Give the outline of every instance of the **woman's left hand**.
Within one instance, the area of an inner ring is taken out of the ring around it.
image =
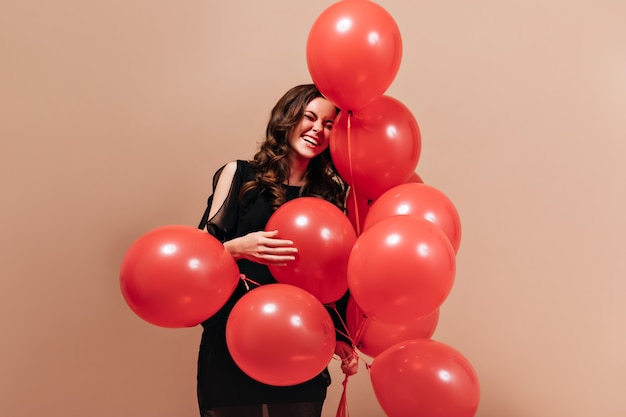
[[[335,355],[336,353],[342,361],[341,368],[344,374],[350,376],[356,374],[358,370],[358,357],[351,346],[347,343],[342,341],[336,341]]]

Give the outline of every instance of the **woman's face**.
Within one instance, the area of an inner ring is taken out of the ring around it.
[[[317,97],[307,104],[302,119],[291,131],[288,141],[291,151],[292,157],[310,160],[323,152],[328,148],[330,132],[337,114],[335,106],[325,98]]]

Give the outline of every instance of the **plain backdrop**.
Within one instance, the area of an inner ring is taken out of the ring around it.
[[[69,0],[2,0],[0,10],[0,416],[196,417],[195,370],[200,329],[163,329],[142,321],[127,307],[119,289],[119,264],[128,246],[145,231],[167,224],[197,225],[206,203],[214,171],[229,160],[251,158],[263,133],[271,105],[291,86],[309,81],[305,52],[308,30],[331,1]],[[441,318],[433,338],[460,350],[475,367],[483,389],[478,417],[626,416],[626,320],[624,245],[626,230],[626,24],[626,2],[619,0],[453,0],[429,1],[379,0],[399,24],[404,46],[400,70],[387,93],[405,104],[419,122],[422,134],[422,152],[417,171],[426,183],[441,190],[454,202],[462,221],[463,233],[454,288],[441,308]],[[352,417],[384,416],[372,391],[364,356],[359,374],[349,379],[347,397]],[[333,378],[323,416],[335,416],[342,387],[337,361],[330,362]]]

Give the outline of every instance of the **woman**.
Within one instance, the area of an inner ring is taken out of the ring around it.
[[[275,283],[267,265],[284,264],[293,260],[297,250],[291,241],[277,238],[278,231],[265,231],[265,226],[273,212],[286,201],[302,196],[319,196],[343,209],[347,187],[336,172],[328,150],[330,133],[338,110],[311,83],[291,88],[274,106],[266,130],[266,137],[252,161],[233,161],[218,170],[213,179],[213,192],[200,225],[223,242],[225,247],[237,261],[241,273],[260,285]],[[228,351],[225,338],[226,319],[234,305],[247,291],[244,282],[240,282],[232,297],[218,313],[203,323],[203,332],[198,361],[198,401],[202,417],[262,417],[264,407],[270,417],[319,417],[330,380],[328,369],[309,381],[294,386],[280,387],[263,384],[247,376],[234,362]],[[342,369],[348,376],[356,372],[357,360],[350,345],[345,341],[339,340],[335,352],[342,360]]]

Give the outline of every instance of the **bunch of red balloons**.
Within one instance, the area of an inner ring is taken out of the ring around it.
[[[475,370],[463,355],[446,344],[432,340],[439,316],[439,309],[450,293],[456,275],[456,255],[460,247],[461,227],[458,212],[448,197],[436,188],[425,184],[415,172],[420,155],[421,137],[418,124],[409,109],[398,100],[384,94],[397,74],[402,56],[402,41],[398,27],[391,15],[375,2],[363,0],[343,0],[332,4],[314,22],[307,41],[307,62],[311,77],[322,93],[341,110],[331,133],[330,150],[335,167],[350,186],[347,203],[347,216],[357,236],[348,258],[347,281],[350,292],[347,326],[356,348],[373,358],[370,375],[375,394],[383,410],[391,417],[424,416],[473,417],[478,407],[480,389]]]
[[[278,283],[250,289],[235,305],[226,324],[227,345],[235,361],[249,376],[267,384],[283,386],[301,383],[320,373],[332,358],[335,340],[333,321],[324,305],[337,301],[349,288],[350,294],[345,329],[361,352],[373,358],[369,376],[378,402],[390,417],[424,416],[473,417],[477,409],[481,389],[474,369],[463,355],[448,345],[431,339],[438,322],[441,307],[454,283],[461,236],[460,216],[446,194],[427,184],[415,173],[422,146],[418,123],[408,108],[398,100],[384,94],[398,72],[402,53],[400,30],[391,15],[375,2],[366,0],[341,0],[327,8],[312,25],[306,45],[307,64],[313,80],[323,94],[341,109],[330,137],[330,149],[334,165],[350,187],[346,203],[347,214],[325,200],[308,196],[286,202],[271,217],[265,230],[279,230],[279,238],[290,239],[299,250],[295,260],[286,265],[269,267]],[[236,263],[224,246],[207,232],[185,226],[165,226],[144,234],[131,245],[122,262],[120,281],[125,300],[138,317],[162,327],[193,327],[215,314],[231,296],[240,279]]]
[[[228,348],[234,360],[243,371],[253,378],[270,385],[285,386],[304,382],[319,374],[329,363],[333,356],[336,340],[335,326],[325,305],[336,301],[347,292],[347,269],[349,256],[356,240],[356,234],[349,220],[341,210],[328,201],[314,197],[301,197],[285,203],[272,214],[266,226],[266,230],[279,230],[279,238],[292,240],[298,251],[296,259],[282,266],[269,266],[270,270],[278,283],[259,287],[251,290],[238,301],[228,318],[226,330]]]
[[[316,376],[328,365],[334,352],[336,337],[334,323],[324,304],[338,300],[347,290],[347,261],[356,236],[349,219],[334,205],[320,198],[304,197],[287,203],[274,213],[267,227],[277,229],[294,241],[299,250],[298,259],[288,266],[273,268],[279,283],[257,287],[250,277],[252,289],[236,302],[227,320],[226,327],[227,344],[233,358],[240,368],[254,379],[271,385],[284,386],[302,383]],[[171,225],[154,229],[140,236],[128,249],[123,259],[120,271],[120,283],[123,296],[128,305],[140,318],[154,325],[169,328],[179,328],[195,326],[212,316],[225,305],[241,278],[236,262],[220,241],[205,231],[182,225]]]

